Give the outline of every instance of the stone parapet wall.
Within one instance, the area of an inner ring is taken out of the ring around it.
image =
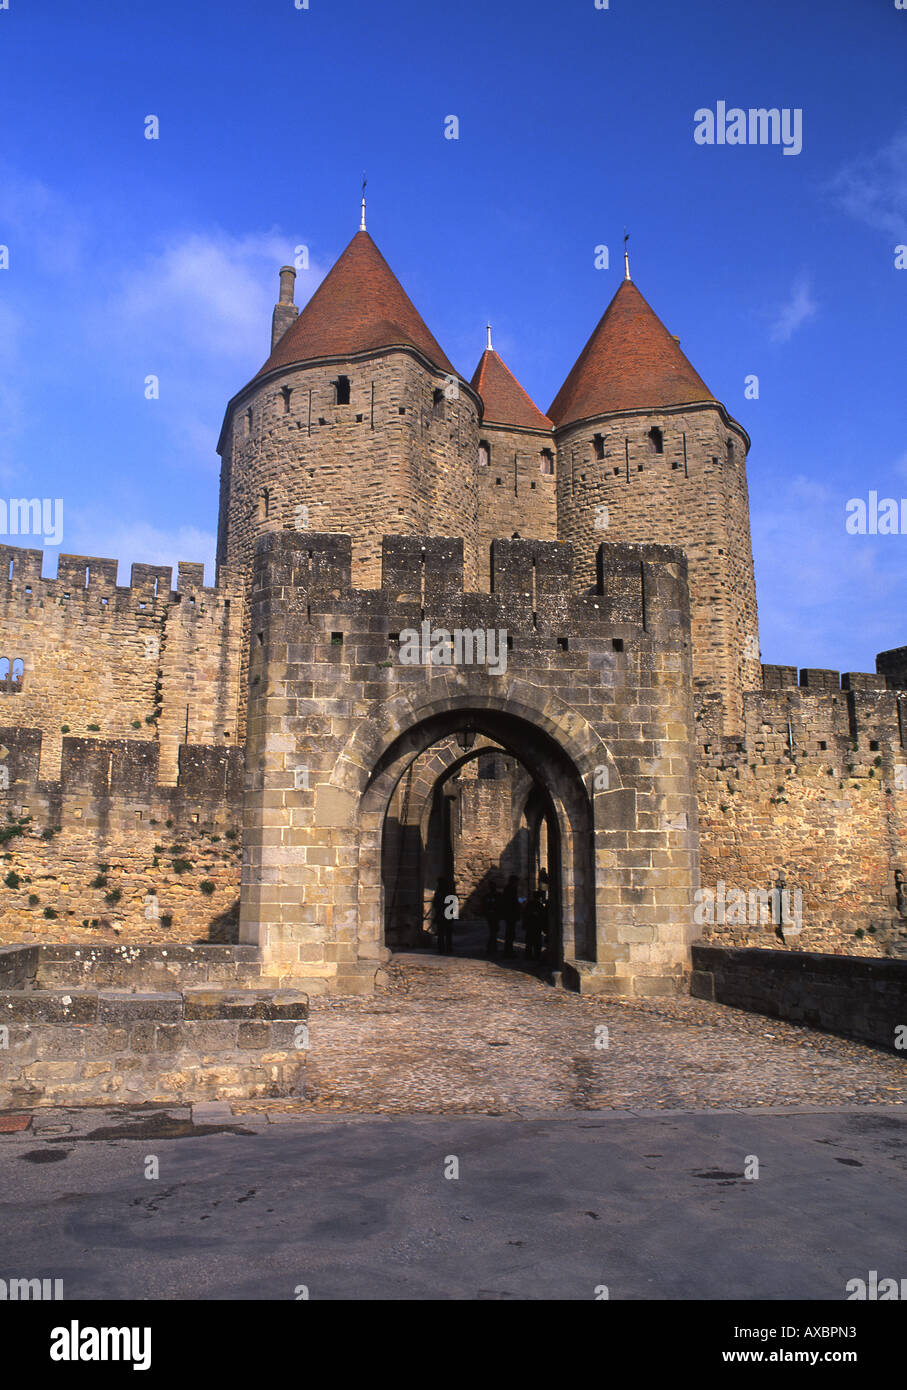
[[[111,945],[47,943],[29,946],[15,945],[0,947],[0,990],[51,989],[73,986],[82,989],[117,989],[158,992],[201,985],[238,987],[244,985],[268,987],[273,983],[263,976],[260,955],[256,947],[239,945],[186,945],[169,942],[165,945],[149,942]]]
[[[118,1102],[166,1103],[301,1095],[308,1044],[306,996],[295,991],[244,990],[233,992],[202,986],[178,992],[141,993],[78,989],[0,992],[0,1026],[5,1044],[0,1050],[0,1109],[58,1105],[102,1105]]]
[[[816,953],[787,954],[756,949],[732,949],[693,943],[692,996],[848,1036],[903,1054],[907,1021],[907,960],[863,960]]]

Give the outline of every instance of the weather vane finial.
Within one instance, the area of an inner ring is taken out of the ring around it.
[[[365,193],[367,181],[364,173],[363,175],[362,188],[360,231],[366,231],[366,200]]]
[[[629,234],[625,227],[624,241],[625,280],[630,281],[631,277],[630,275],[628,249]]]

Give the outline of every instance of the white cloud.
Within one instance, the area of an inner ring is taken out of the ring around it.
[[[218,232],[188,234],[141,264],[125,271],[109,309],[132,338],[138,333],[184,358],[197,355],[225,360],[245,360],[261,342],[265,357],[270,313],[277,294],[277,268],[287,262],[291,246],[274,233],[236,238]]]
[[[137,394],[148,374],[159,377],[160,398],[153,408],[160,410],[175,456],[189,466],[216,466],[215,446],[225,404],[261,366],[269,354],[271,314],[278,292],[278,268],[292,262],[296,242],[274,231],[235,237],[217,229],[184,234],[136,265],[121,270],[108,304],[96,306],[93,334],[110,345],[106,350],[131,377]],[[323,276],[315,264],[297,276],[297,303],[305,303]]]
[[[770,333],[772,341],[787,342],[800,327],[817,313],[818,305],[813,297],[808,277],[804,275],[794,282],[789,298],[777,311]]]
[[[753,496],[751,518],[764,661],[846,670],[874,669],[874,653],[899,643],[900,637],[892,622],[904,581],[897,546],[880,543],[879,538],[850,536],[845,529],[845,506],[851,493],[830,483],[818,483],[802,474],[772,481],[770,503]],[[873,594],[872,613],[854,625],[855,594]]]
[[[907,130],[898,133],[872,156],[853,161],[841,167],[824,189],[841,210],[872,227],[898,239],[907,236]]]
[[[134,237],[120,231],[101,206],[77,207],[41,182],[0,167],[0,223],[14,264],[26,285],[28,276],[54,277],[64,288],[54,341],[58,356],[68,353],[87,380],[97,381],[112,406],[144,401],[145,377],[158,376],[161,399],[149,406],[152,429],[159,432],[172,463],[191,469],[216,470],[216,443],[225,405],[262,365],[269,353],[271,314],[278,292],[278,268],[294,261],[295,249],[306,237],[273,229],[236,235],[215,226],[175,231],[150,248],[134,248]],[[40,298],[37,313],[22,289],[15,313],[8,307],[0,317],[0,478],[7,469],[11,442],[23,413],[21,399],[29,384],[25,361],[9,357],[20,330],[36,331],[47,296]],[[296,302],[303,306],[323,277],[324,269],[310,259],[310,270],[298,272]],[[89,259],[92,275],[83,275]]]
[[[33,262],[39,268],[61,276],[84,271],[84,248],[89,240],[85,224],[66,201],[39,180],[21,177],[5,166],[0,172],[0,223],[4,228],[4,240],[10,245],[10,266]]]

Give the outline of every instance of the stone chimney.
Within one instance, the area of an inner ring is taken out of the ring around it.
[[[279,300],[274,309],[272,317],[271,352],[298,316],[299,310],[294,301],[294,284],[297,270],[290,266],[283,266],[279,272],[280,280]]]

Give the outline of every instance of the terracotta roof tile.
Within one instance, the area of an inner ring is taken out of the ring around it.
[[[454,369],[422,319],[367,231],[358,231],[287,332],[283,335],[257,376],[274,369],[326,357],[342,357],[399,344],[413,346],[441,370],[455,375]]]
[[[489,423],[507,425],[523,428],[552,431],[552,421],[539,410],[496,352],[487,348],[481,358],[470,383],[482,398],[484,407],[484,420]]]
[[[622,410],[651,408],[712,400],[712,394],[634,284],[626,279],[620,286],[548,411],[558,428],[580,419]]]

